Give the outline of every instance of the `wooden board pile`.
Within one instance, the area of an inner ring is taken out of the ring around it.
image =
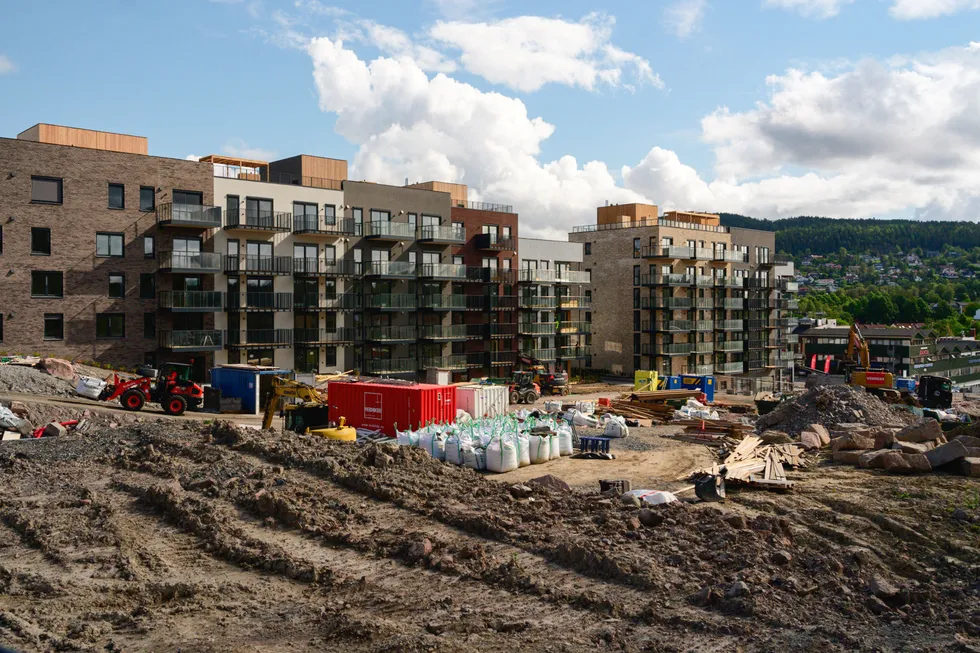
[[[672,439],[697,443],[709,446],[734,448],[753,428],[746,424],[724,420],[711,420],[685,419],[683,420],[674,420],[674,424],[684,426],[684,432],[673,435]]]
[[[804,449],[796,444],[764,444],[761,438],[749,434],[727,455],[721,464],[715,463],[712,468],[695,472],[694,477],[709,475],[723,477],[726,483],[734,482],[767,489],[783,490],[792,488],[794,482],[787,480],[784,465],[795,467],[804,467],[807,463],[804,457]]]
[[[689,398],[697,398],[703,393],[699,390],[685,390],[636,391],[623,394],[620,398],[612,401],[607,411],[633,419],[649,419],[662,422],[666,422],[672,419],[675,408],[666,402],[671,401],[685,401]]]

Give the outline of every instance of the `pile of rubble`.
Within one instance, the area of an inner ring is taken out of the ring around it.
[[[840,423],[859,423],[875,427],[901,427],[915,422],[917,418],[903,406],[891,406],[860,389],[845,385],[817,386],[793,400],[784,402],[771,412],[760,417],[756,423],[757,430],[775,429],[796,436],[815,423],[829,426]]]
[[[22,359],[16,358],[0,364],[0,393],[15,393],[22,394],[71,397],[75,395],[75,386],[79,378],[71,362],[65,360],[49,358],[37,359]]]
[[[808,449],[817,449],[830,446],[835,462],[856,465],[863,468],[879,469],[898,474],[927,473],[936,470],[947,471],[973,477],[980,477],[980,438],[967,435],[958,435],[949,441],[936,420],[927,419],[903,428],[873,428],[865,424],[837,424],[832,431],[821,424],[812,424],[801,435],[801,445]]]

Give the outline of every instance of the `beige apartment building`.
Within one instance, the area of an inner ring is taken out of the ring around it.
[[[663,374],[693,374],[726,377],[786,377],[794,362],[795,320],[787,316],[796,306],[791,265],[776,261],[774,232],[723,227],[717,214],[671,211],[661,216],[656,205],[632,204],[598,207],[596,224],[576,227],[568,239],[583,246],[583,268],[592,274],[588,289],[591,296],[592,367],[628,375],[636,370],[655,370]]]

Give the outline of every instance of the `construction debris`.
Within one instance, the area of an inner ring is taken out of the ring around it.
[[[669,437],[673,439],[704,444],[708,446],[732,448],[738,444],[752,429],[751,425],[724,420],[708,420],[686,419],[684,420],[675,420],[673,424],[684,426],[684,432]]]
[[[775,428],[797,437],[814,424],[830,427],[837,424],[859,423],[872,427],[901,427],[918,422],[918,418],[904,406],[887,404],[861,389],[845,385],[815,387],[794,400],[781,402],[771,413],[760,416],[756,423],[757,431]]]
[[[796,444],[765,444],[762,438],[754,435],[746,435],[727,455],[720,465],[716,463],[709,469],[698,470],[690,477],[695,481],[699,497],[724,498],[724,485],[731,482],[767,489],[784,490],[792,488],[794,483],[786,478],[784,464],[796,468],[805,467],[807,462],[804,456],[804,449]]]
[[[661,422],[671,421],[676,407],[689,399],[696,399],[704,394],[699,390],[684,389],[680,390],[640,391],[624,393],[617,399],[611,401],[608,407],[598,407],[602,410],[633,419],[648,419]],[[675,402],[673,406],[669,402]]]

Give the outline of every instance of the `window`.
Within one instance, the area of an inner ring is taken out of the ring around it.
[[[51,242],[50,229],[46,228],[32,227],[31,232],[31,255],[51,255]]]
[[[143,326],[144,338],[151,339],[156,337],[156,315],[153,311],[144,313]]]
[[[510,270],[512,265],[512,260],[508,258],[503,258],[502,261],[503,269],[506,270]]]
[[[635,265],[637,266],[633,266],[633,286],[640,286],[640,274],[641,266]]]
[[[58,314],[46,313],[44,316],[44,340],[63,340],[64,336],[64,323],[63,314]]]
[[[633,241],[633,247],[634,253],[640,250],[641,248],[641,239],[639,238],[634,238]]]
[[[146,212],[153,211],[155,208],[155,189],[151,186],[140,186],[139,206],[139,210]]]
[[[336,206],[331,204],[324,204],[324,212],[325,224],[330,225],[336,225]]]
[[[144,240],[144,257],[151,259],[155,257],[155,240],[153,236],[145,236],[143,240]]]
[[[140,273],[140,299],[155,299],[155,275],[152,273]]]
[[[32,271],[31,292],[32,297],[63,297],[63,272]]]
[[[58,178],[44,177],[32,177],[32,190],[31,199],[32,203],[55,204],[63,204],[63,184],[62,179]]]
[[[108,296],[111,298],[123,298],[125,294],[125,288],[124,275],[120,274],[109,274],[109,285]]]
[[[125,209],[125,196],[124,185],[111,183],[108,186],[108,208],[113,209]]]
[[[511,236],[511,227],[509,226],[503,226],[502,229],[502,236],[505,238],[510,238]]]
[[[352,217],[355,224],[361,224],[363,220],[363,212],[362,208],[352,208]]]
[[[96,337],[101,339],[104,338],[123,338],[125,335],[125,316],[121,313],[101,313],[96,315]]]
[[[585,255],[591,255],[592,251],[591,245],[593,245],[589,242],[584,243],[584,251]]]
[[[455,231],[466,234],[465,233],[465,226],[463,222],[452,222],[452,227]]]
[[[463,265],[464,263],[464,257],[459,255],[455,255],[452,257],[452,261],[454,265]]]
[[[407,222],[413,230],[417,228],[417,214],[413,213],[407,213]]]
[[[640,288],[634,288],[633,293],[633,309],[637,309],[641,308]]]
[[[190,206],[201,206],[203,203],[203,194],[200,192],[173,190],[173,205]]]
[[[123,246],[123,234],[98,232],[96,239],[96,257],[124,257]]]
[[[390,212],[388,211],[370,209],[370,216],[371,222],[390,222]]]
[[[592,322],[592,313],[591,311],[587,311],[586,313],[585,311],[585,322],[590,323]]]
[[[337,364],[337,347],[325,347],[325,365],[328,367],[335,367]]]

